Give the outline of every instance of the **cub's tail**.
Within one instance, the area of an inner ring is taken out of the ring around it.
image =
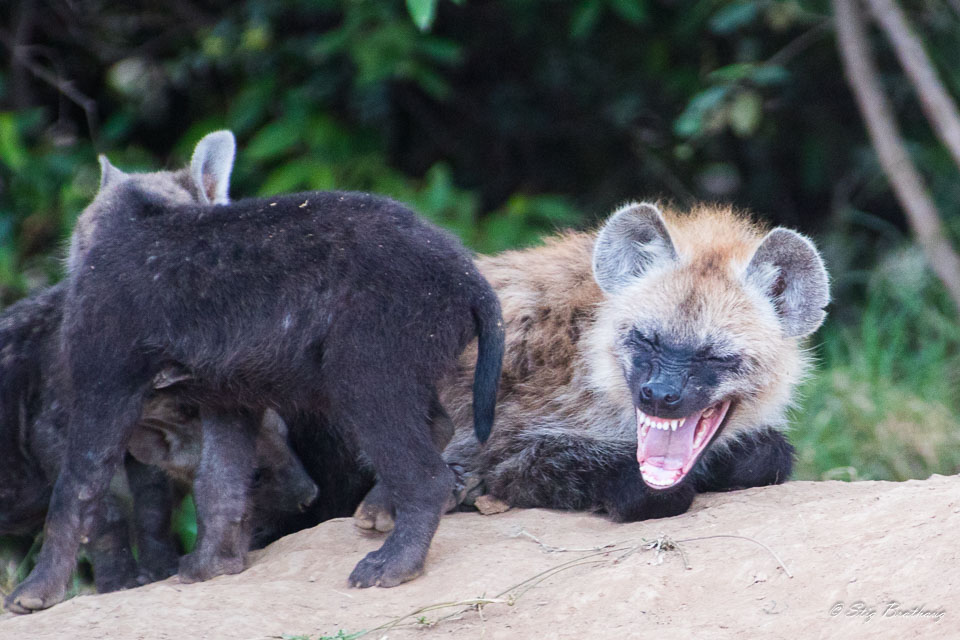
[[[490,434],[494,420],[496,403],[505,347],[505,336],[499,300],[493,290],[488,287],[482,296],[474,305],[472,310],[478,339],[478,353],[474,376],[473,391],[473,410],[474,428],[476,436],[481,443],[486,441]]]

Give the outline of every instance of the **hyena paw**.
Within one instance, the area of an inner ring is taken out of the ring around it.
[[[461,505],[468,506],[475,506],[476,500],[485,493],[485,484],[480,476],[468,471],[460,465],[456,464],[449,465],[455,476],[455,486],[453,492],[452,500],[446,505],[445,512],[453,511]]]
[[[366,588],[374,586],[385,587],[393,587],[417,577],[423,573],[424,558],[414,550],[390,554],[381,549],[370,553],[359,562],[349,577],[350,586],[358,588]]]
[[[65,594],[65,585],[59,584],[54,580],[46,580],[41,576],[30,576],[13,591],[4,601],[4,606],[7,611],[18,614],[26,614],[48,608],[62,601]]]
[[[204,581],[220,575],[238,574],[244,570],[244,557],[240,555],[218,555],[210,556],[195,551],[180,558],[178,576],[181,583],[192,583]]]
[[[385,533],[391,531],[394,526],[394,509],[384,484],[378,481],[357,508],[353,516],[355,525],[359,528],[369,530],[374,530]]]
[[[155,550],[152,554],[141,553],[140,566],[138,581],[141,585],[150,583],[161,580],[176,574],[178,572],[179,556],[174,548],[168,549],[164,548]]]
[[[391,532],[394,527],[395,509],[384,482],[378,481],[357,508],[353,516],[355,526],[367,530],[373,530],[383,533]],[[482,494],[484,489],[482,480],[477,476],[466,472],[460,465],[450,464],[450,468],[455,477],[455,485],[452,492],[445,502],[442,513],[447,513],[453,511],[462,504],[473,506],[475,499]]]
[[[676,516],[686,512],[692,504],[696,491],[692,483],[686,482],[677,487],[666,490],[657,490],[649,488],[642,480],[637,464],[632,461],[621,469],[607,487],[603,506],[612,520],[620,522],[628,522]]]
[[[105,574],[94,566],[94,581],[96,589],[98,593],[107,593],[136,587],[142,584],[139,579],[139,572],[135,566],[128,567],[123,570],[111,571]]]

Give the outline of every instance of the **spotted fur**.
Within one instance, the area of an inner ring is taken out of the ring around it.
[[[767,234],[762,226],[732,209],[705,205],[684,213],[668,210],[662,215],[654,206],[631,204],[612,215],[597,243],[598,232],[568,233],[547,240],[543,246],[483,258],[477,263],[501,299],[506,331],[506,350],[495,425],[490,440],[481,448],[470,435],[469,384],[474,353],[463,354],[459,375],[442,388],[442,399],[456,425],[456,434],[446,453],[447,460],[482,478],[488,492],[515,506],[605,511],[619,521],[678,514],[688,507],[696,490],[715,490],[785,481],[792,467],[792,449],[782,434],[795,388],[811,364],[802,340],[820,325],[827,300],[826,272],[812,244],[800,235],[780,228]],[[637,408],[629,380],[631,332],[637,328],[662,330],[673,339],[735,355],[740,365],[718,377],[717,385],[704,391],[712,399],[735,398],[725,423],[685,481],[675,491],[661,492],[646,488],[637,471]]]

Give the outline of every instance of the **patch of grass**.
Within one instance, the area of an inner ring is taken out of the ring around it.
[[[800,409],[795,413],[791,438],[798,450],[797,479],[869,479],[900,480],[960,472],[960,331],[947,298],[926,268],[918,252],[908,249],[889,254],[869,277],[860,312],[830,320],[820,334],[818,371],[802,388]]]

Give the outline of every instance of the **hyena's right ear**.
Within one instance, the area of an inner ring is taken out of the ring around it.
[[[112,165],[105,154],[99,154],[98,159],[101,169],[101,177],[99,190],[101,191],[107,186],[115,184],[125,178],[126,174]]]
[[[596,240],[593,256],[593,268],[594,278],[604,292],[612,294],[617,292],[659,261],[676,260],[677,254],[662,214],[655,205],[647,203],[633,203],[621,208],[610,217],[601,229]]]
[[[825,308],[829,302],[829,279],[824,263],[813,243],[802,235],[786,228],[775,228],[765,236],[746,268],[745,279],[757,288],[773,303],[781,322],[785,334],[789,337],[801,337],[813,333],[822,323],[826,315]]]
[[[235,157],[236,145],[234,136],[230,130],[221,130],[205,135],[196,146],[191,160],[190,174],[202,202],[208,204],[229,204],[229,183]]]

